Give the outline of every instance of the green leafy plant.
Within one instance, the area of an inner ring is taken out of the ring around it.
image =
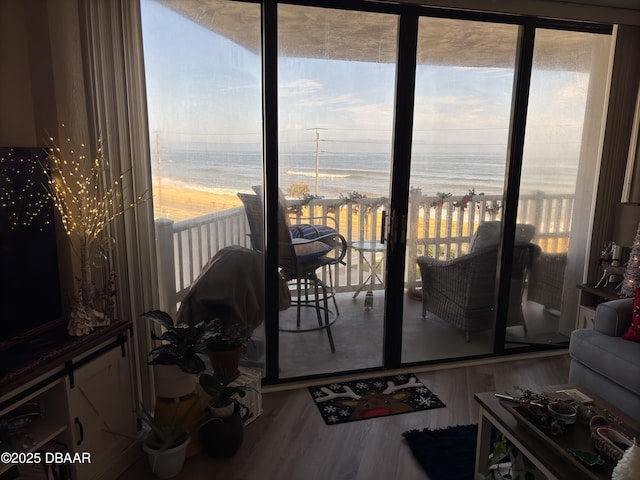
[[[496,440],[493,445],[493,450],[490,456],[490,474],[492,479],[517,480],[535,480],[535,467],[502,433],[498,431],[496,436]],[[502,474],[503,470],[502,465],[506,466],[506,472]],[[508,459],[511,463],[503,464],[502,462]]]
[[[237,323],[228,324],[219,319],[214,319],[208,325],[211,330],[212,334],[207,340],[207,348],[211,351],[227,351],[234,350],[245,345],[250,339],[251,335],[245,327]]]
[[[143,434],[141,439],[143,443],[152,449],[161,452],[175,447],[183,443],[189,436],[189,430],[186,421],[190,408],[182,415],[177,418],[175,416],[166,424],[158,422],[151,414],[141,407],[137,413],[138,417],[149,429]]]
[[[151,333],[152,339],[164,342],[152,350],[149,354],[152,357],[148,364],[155,365],[176,365],[185,373],[196,374],[204,371],[206,367],[205,362],[197,355],[207,353],[207,344],[219,334],[209,324],[202,322],[195,325],[181,324],[174,324],[172,317],[168,313],[158,310],[145,312],[142,317],[154,322],[166,330],[159,336],[152,329]]]
[[[213,375],[204,373],[199,376],[199,382],[204,392],[211,396],[210,405],[214,407],[224,407],[235,401],[234,396],[243,397],[245,396],[247,391],[252,391],[257,393],[257,390],[252,387],[239,385],[237,386],[231,386],[228,382],[224,382]]]

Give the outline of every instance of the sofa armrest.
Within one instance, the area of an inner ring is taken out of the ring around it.
[[[626,331],[631,323],[633,302],[633,298],[622,299],[614,300],[602,303],[597,306],[595,316],[594,329],[599,332],[609,336],[618,337],[622,336]]]

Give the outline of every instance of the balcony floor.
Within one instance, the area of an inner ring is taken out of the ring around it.
[[[383,336],[383,291],[376,291],[374,295],[374,306],[370,312],[363,311],[364,293],[353,299],[351,293],[340,293],[336,295],[340,314],[331,328],[336,352],[331,353],[326,330],[303,332],[280,332],[279,377],[283,379],[323,374],[333,374],[382,366]],[[493,347],[493,334],[491,330],[472,334],[468,343],[464,333],[454,328],[447,322],[431,314],[423,319],[421,315],[421,302],[405,294],[402,357],[402,363],[435,361],[477,356],[490,354]],[[527,326],[527,337],[522,326],[507,328],[507,341],[516,342],[507,345],[519,346],[526,341],[547,345],[568,342],[568,338],[558,333],[558,318],[544,311],[541,305],[531,302],[523,304]],[[249,365],[255,367],[263,361],[263,356],[255,352],[263,351],[264,330],[262,325],[254,333],[255,345],[248,350]],[[280,313],[280,326],[294,326],[296,319],[296,308],[292,307]],[[302,325],[317,325],[314,309],[302,308]],[[399,317],[390,321],[402,321]]]

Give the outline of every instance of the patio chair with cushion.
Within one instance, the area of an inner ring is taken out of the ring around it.
[[[483,222],[471,241],[468,254],[449,260],[440,260],[425,256],[419,257],[417,261],[422,275],[422,314],[425,318],[428,311],[448,322],[457,329],[464,331],[468,342],[470,333],[486,330],[493,327],[495,306],[494,305],[498,248],[499,222]],[[510,293],[508,326],[522,325],[526,332],[526,325],[522,308],[522,301],[527,277],[532,261],[539,251],[539,247],[531,242],[535,228],[531,225],[518,225],[513,261]]]
[[[295,282],[291,302],[297,308],[296,327],[287,329],[280,328],[284,331],[299,332],[326,329],[331,349],[334,353],[335,348],[330,328],[339,314],[333,288],[332,267],[342,262],[347,250],[347,243],[343,236],[335,231],[309,239],[292,237],[283,203],[281,200],[278,211],[278,262],[282,278],[289,282]],[[244,205],[251,233],[252,245],[262,252],[264,234],[263,233],[264,211],[262,200],[258,195],[237,193]],[[301,311],[302,307],[310,307],[315,309],[318,322],[317,326],[305,327],[301,326]],[[328,271],[329,283],[328,285],[318,277],[317,271],[325,267]],[[328,303],[329,298],[333,299],[335,312],[330,311]]]

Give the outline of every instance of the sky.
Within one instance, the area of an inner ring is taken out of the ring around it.
[[[261,60],[259,56],[151,0],[143,0],[143,29],[151,133],[174,141],[215,143],[221,148],[256,150],[261,146]],[[309,151],[314,148],[316,127],[322,139],[322,148],[331,151],[390,151],[395,77],[395,64],[383,63],[279,57],[279,130],[281,151]],[[414,152],[461,150],[495,152],[503,152],[507,141],[513,74],[512,69],[422,65],[417,71],[414,126]],[[534,72],[532,80],[527,147],[531,153],[551,157],[578,155],[588,75],[572,72],[549,72],[541,69]]]

